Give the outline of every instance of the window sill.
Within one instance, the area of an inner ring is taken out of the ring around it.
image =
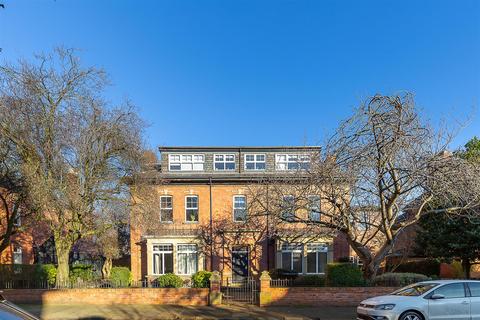
[[[198,221],[185,221],[184,224],[197,224],[200,222]]]

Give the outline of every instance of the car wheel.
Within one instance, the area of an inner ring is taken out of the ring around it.
[[[423,320],[423,317],[418,313],[413,311],[409,311],[403,314],[402,315],[399,320]]]

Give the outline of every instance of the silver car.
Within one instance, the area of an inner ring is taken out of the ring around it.
[[[0,293],[0,319],[3,320],[39,320],[38,318],[22,309],[17,306],[16,305],[9,302],[1,295],[1,290]]]
[[[438,319],[447,320],[480,320],[480,281],[466,280],[439,280],[437,281],[429,281],[417,283],[400,289],[388,295],[370,298],[361,302],[357,308],[357,320],[434,320]]]

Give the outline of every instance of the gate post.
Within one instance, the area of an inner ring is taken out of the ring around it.
[[[221,305],[222,303],[221,282],[221,277],[219,272],[214,270],[210,278],[210,284],[209,301],[209,305]]]
[[[270,284],[271,278],[268,272],[269,271],[263,271],[260,277],[260,285],[259,302],[259,306],[265,306],[270,304],[271,302],[271,295]]]

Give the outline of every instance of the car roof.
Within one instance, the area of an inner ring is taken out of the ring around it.
[[[480,283],[480,281],[479,280],[459,279],[454,279],[450,280],[436,280],[422,281],[418,283],[428,283],[445,284],[451,283],[468,282],[476,282]]]

